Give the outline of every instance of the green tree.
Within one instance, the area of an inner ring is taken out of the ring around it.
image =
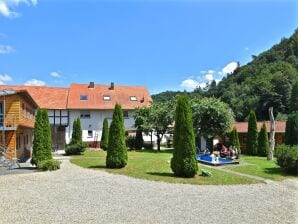
[[[110,127],[109,134],[108,148],[107,152],[106,161],[106,166],[109,168],[122,168],[126,166],[127,164],[127,151],[125,141],[125,131],[124,126],[123,113],[121,107],[121,105],[117,104],[116,103],[113,115],[113,119]]]
[[[160,151],[160,144],[164,135],[168,129],[168,127],[173,121],[172,108],[170,103],[153,103],[152,107],[151,105],[148,121],[151,125],[153,131],[154,129],[155,134],[157,138],[157,150]]]
[[[43,129],[43,133],[44,141],[43,139],[44,151],[44,156],[45,154],[44,160],[48,160],[53,158],[52,155],[52,144],[51,129],[49,121],[48,114],[47,110],[43,109],[40,111],[42,111]]]
[[[237,131],[235,128],[235,133],[236,143],[235,147],[236,145],[238,155],[242,154],[241,153],[241,149],[240,145],[239,136]]]
[[[298,111],[298,80],[293,86],[291,94],[290,106],[290,110],[291,112]]]
[[[292,146],[294,145],[298,145],[298,112],[292,112],[288,117],[288,119],[286,123],[285,141],[285,144],[288,145]]]
[[[109,129],[108,120],[106,117],[103,121],[103,126],[101,140],[100,144],[102,149],[107,150],[108,146],[109,134]]]
[[[82,134],[81,123],[79,118],[78,118],[73,121],[72,136],[70,145],[82,145]]]
[[[230,145],[235,146],[237,150],[238,154],[240,154],[241,153],[240,144],[238,133],[235,127],[234,127],[232,131],[231,131],[229,135],[230,141]]]
[[[245,153],[246,153],[249,155],[257,155],[257,144],[258,136],[257,123],[256,116],[254,111],[251,111],[249,115],[248,126],[247,141],[246,145],[246,149]]]
[[[193,122],[195,129],[199,130],[200,134],[201,135],[206,138],[210,138],[216,135],[222,136],[229,132],[231,128],[233,121],[233,113],[227,104],[215,98],[204,98],[200,99],[191,99],[191,106],[192,112]]]
[[[195,145],[195,140],[191,114],[190,105],[186,96],[182,95],[183,96],[179,96],[177,103],[175,117],[174,140],[174,147],[173,156],[171,160],[171,168],[175,175],[181,177],[194,177],[198,171],[198,167],[196,158]]]
[[[36,165],[42,161],[50,159],[52,159],[51,150],[51,136],[48,117],[47,116],[47,111],[43,109],[38,109],[35,121],[34,134],[33,147],[33,151],[32,155],[31,164]]]
[[[268,136],[267,129],[265,123],[263,123],[262,127],[258,136],[258,153],[256,153],[260,156],[267,156],[268,150],[269,152],[269,147]]]

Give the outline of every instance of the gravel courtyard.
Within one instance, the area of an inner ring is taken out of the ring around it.
[[[293,179],[282,182],[275,182],[267,184],[253,185],[223,186],[203,186],[172,184],[135,179],[124,176],[111,174],[96,170],[85,169],[72,165],[66,158],[63,162],[59,171],[51,172],[38,172],[26,174],[8,175],[0,176],[0,223],[125,223],[255,223],[298,223],[298,181]]]

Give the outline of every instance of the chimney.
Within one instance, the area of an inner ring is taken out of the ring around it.
[[[111,82],[110,89],[110,90],[114,90],[114,82]]]
[[[89,86],[88,87],[88,88],[92,88],[93,89],[95,85],[94,86],[94,82],[90,82]]]

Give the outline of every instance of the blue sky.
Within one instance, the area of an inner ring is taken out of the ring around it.
[[[251,55],[256,55],[280,41],[282,37],[289,37],[298,26],[298,1],[286,0],[250,0],[228,1],[212,0],[208,1],[190,0],[154,0],[150,1],[132,0],[112,0],[108,1],[84,0],[0,0],[0,83],[11,84],[21,84],[57,86],[67,86],[71,83],[87,83],[91,81],[96,83],[109,84],[112,80],[115,84],[134,85],[146,85],[152,94],[167,90],[191,90],[196,86],[204,87],[205,83],[213,80],[221,80],[224,75],[234,69],[237,61],[243,65],[251,60]]]

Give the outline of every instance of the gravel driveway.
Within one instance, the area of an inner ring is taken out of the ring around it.
[[[221,186],[203,186],[163,183],[136,179],[124,176],[111,174],[96,170],[84,169],[71,164],[68,160],[64,160],[59,171],[51,172],[40,172],[25,174],[0,176],[0,223],[127,223],[238,223],[292,223],[297,223],[298,205],[298,181],[293,179],[282,182],[275,182],[267,184],[253,185]]]

